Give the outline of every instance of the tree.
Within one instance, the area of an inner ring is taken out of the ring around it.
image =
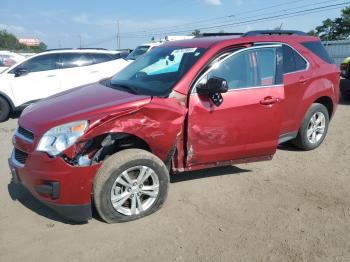
[[[192,33],[192,35],[196,36],[196,37],[201,35],[200,30],[199,29],[195,29]]]
[[[315,30],[310,31],[309,34],[313,34],[317,36],[322,40],[326,41],[331,40],[340,40],[347,39],[350,35],[350,7],[347,7],[341,10],[341,16],[332,20],[332,19],[329,18],[323,21],[321,25],[316,27]]]
[[[19,43],[18,39],[12,34],[7,32],[6,30],[0,30],[0,50],[18,51],[23,52],[40,52],[44,51],[48,48],[47,47],[45,43],[41,42],[39,46],[34,46],[30,47],[23,44]]]

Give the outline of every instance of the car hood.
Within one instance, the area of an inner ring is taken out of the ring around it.
[[[75,88],[40,101],[30,106],[24,110],[19,120],[19,125],[34,132],[34,134],[38,135],[57,125],[79,120],[86,120],[95,121],[112,114],[116,114],[129,111],[136,110],[151,101],[151,97],[147,96],[136,95],[108,87],[99,83],[91,84]]]

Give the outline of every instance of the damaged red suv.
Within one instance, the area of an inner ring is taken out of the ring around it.
[[[330,120],[336,109],[339,96],[339,71],[326,52],[319,39],[297,31],[253,31],[239,37],[229,36],[214,36],[167,43],[154,49],[125,68],[112,78],[62,93],[32,105],[23,112],[13,139],[14,149],[9,162],[14,180],[24,185],[34,196],[69,220],[86,221],[91,218],[93,205],[102,219],[109,223],[129,221],[149,215],[161,207],[167,196],[170,174],[216,166],[271,159],[279,144],[290,140],[299,148],[306,150],[317,148],[325,138]]]

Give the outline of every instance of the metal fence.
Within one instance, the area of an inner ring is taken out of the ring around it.
[[[341,63],[345,58],[350,56],[350,40],[339,40],[335,41],[328,41],[322,42],[326,49],[330,55],[334,60],[338,67],[339,67]]]

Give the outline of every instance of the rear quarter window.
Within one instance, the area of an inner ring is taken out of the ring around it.
[[[324,61],[327,63],[332,64],[334,64],[334,60],[330,57],[328,53],[320,41],[316,41],[312,42],[307,42],[301,43],[301,44]]]

